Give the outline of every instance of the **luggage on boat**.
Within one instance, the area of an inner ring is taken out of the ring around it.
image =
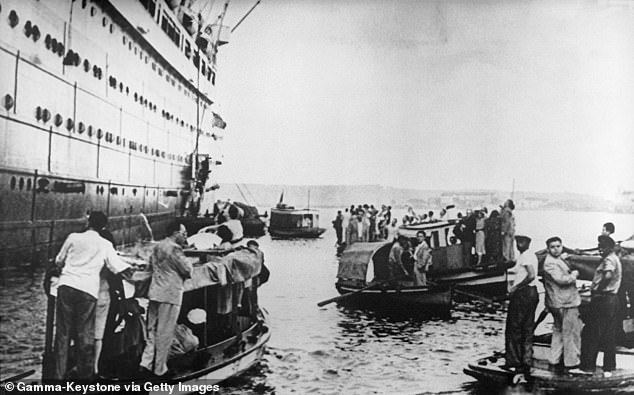
[[[168,358],[175,357],[173,356],[181,355],[194,350],[198,348],[199,344],[199,340],[188,327],[183,324],[178,324],[175,329],[174,338],[173,342],[169,351]]]

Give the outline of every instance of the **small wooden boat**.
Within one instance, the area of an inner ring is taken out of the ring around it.
[[[271,213],[269,227],[269,232],[273,238],[317,238],[327,230],[319,227],[319,214],[318,210],[310,209],[299,209],[280,203],[276,207],[271,209]]]
[[[450,313],[452,302],[452,287],[445,285],[423,286],[415,286],[406,282],[399,283],[386,281],[387,258],[391,244],[382,242],[371,242],[369,243],[355,243],[345,250],[339,262],[339,267],[337,277],[336,288],[341,295],[354,294],[344,299],[346,303],[384,310],[395,310],[418,314],[435,314],[446,315]],[[366,282],[366,278],[373,279],[372,273],[377,274],[374,284],[371,280]]]
[[[547,332],[534,337],[533,346],[533,366],[528,374],[517,374],[501,367],[505,362],[503,353],[499,353],[480,359],[468,365],[463,371],[469,375],[488,385],[506,386],[524,382],[531,387],[533,392],[554,391],[561,393],[634,393],[634,320],[626,310],[622,322],[623,336],[616,339],[619,343],[616,352],[616,369],[608,376],[603,375],[601,364],[603,360],[603,353],[599,352],[597,359],[597,372],[592,375],[575,375],[549,366],[548,361],[550,353],[551,334]],[[592,279],[595,268],[600,262],[601,256],[571,255],[568,259],[569,263],[580,272],[579,279],[586,283]],[[621,258],[623,270],[622,286],[632,286],[632,264],[634,260],[630,254]],[[581,297],[580,313],[582,321],[587,313],[586,307],[590,300],[590,291],[587,285],[581,285],[579,289]],[[541,272],[546,252],[541,250],[537,254]],[[535,332],[540,332],[539,326]]]
[[[119,293],[116,298],[111,292],[110,312],[104,335],[104,346],[99,365],[99,382],[124,385],[136,382],[157,384],[151,388],[159,388],[160,383],[206,386],[212,385],[243,373],[260,360],[270,336],[265,314],[261,311],[257,303],[257,289],[261,279],[259,275],[263,267],[263,256],[243,248],[222,253],[215,250],[185,252],[194,265],[192,278],[185,281],[183,298],[176,332],[185,333],[189,338],[175,336],[176,340],[184,338],[190,341],[190,349],[174,352],[174,344],[167,362],[171,374],[169,378],[139,376],[138,366],[143,345],[143,337],[132,347],[128,345],[139,329],[144,327],[141,303],[146,302],[139,294],[145,280],[151,277],[151,273],[143,269],[147,264],[147,258],[151,253],[152,243],[138,245],[127,250],[121,258],[138,269],[133,276],[136,287],[135,298]],[[52,349],[55,309],[55,294],[49,294],[46,341],[43,365],[43,382],[49,381],[54,363]],[[119,323],[116,318],[120,316],[112,311],[122,311],[124,319]],[[126,343],[123,353],[113,351]],[[189,393],[198,391],[193,390],[172,393]],[[164,392],[147,390],[148,393],[165,393]]]
[[[499,352],[470,364],[464,369],[464,373],[489,386],[501,387],[518,384],[524,382],[535,392],[540,393],[544,391],[556,391],[560,393],[630,393],[634,392],[634,349],[622,347],[617,347],[617,369],[613,371],[610,377],[604,376],[600,367],[594,375],[575,375],[562,370],[549,367],[548,358],[550,351],[550,335],[535,337],[533,348],[533,366],[528,374],[519,374],[501,367],[505,361],[503,353]],[[597,361],[602,363],[603,357],[600,351]]]

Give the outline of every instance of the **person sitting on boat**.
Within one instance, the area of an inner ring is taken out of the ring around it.
[[[596,368],[596,361],[600,346],[603,352],[603,371],[605,376],[611,376],[610,372],[616,369],[616,346],[617,326],[619,322],[619,301],[617,293],[621,284],[622,274],[622,265],[614,251],[615,243],[611,237],[602,234],[598,238],[598,247],[602,260],[595,272],[591,288],[591,299],[586,320],[586,325],[583,329],[582,333],[581,362],[580,369],[570,372],[572,373],[593,374]]]
[[[428,222],[436,222],[436,219],[434,217],[434,212],[430,210],[428,213]]]
[[[506,322],[505,337],[505,363],[504,368],[527,373],[532,365],[532,346],[535,312],[539,299],[537,288],[537,277],[538,265],[537,256],[532,252],[528,251],[531,240],[528,236],[515,236],[516,244],[520,254],[515,265],[508,270],[508,291],[510,298]]]
[[[578,270],[572,270],[565,260],[568,254],[562,254],[563,245],[561,238],[555,236],[550,238],[546,241],[547,255],[544,262],[543,273],[545,292],[545,306],[553,317],[553,330],[551,344],[551,354],[549,359],[550,365],[557,365],[561,363],[563,357],[564,368],[573,369],[579,366],[580,360],[580,335],[582,324],[579,314],[579,308],[581,301],[576,285],[576,280],[579,274]]]
[[[172,343],[182,300],[185,279],[191,278],[192,266],[184,256],[182,247],[186,245],[187,233],[185,227],[177,222],[171,222],[167,228],[167,237],[154,247],[150,260],[149,267],[153,273],[148,293],[149,303],[147,317],[147,342],[142,357],[140,367],[143,375],[148,375],[152,373],[157,376],[163,376],[168,374],[167,361],[168,354]]]
[[[73,340],[77,351],[76,376],[77,380],[90,380],[94,375],[96,309],[100,286],[100,273],[104,265],[114,274],[122,273],[130,267],[119,258],[110,241],[102,238],[98,232],[105,228],[108,219],[102,211],[92,211],[88,218],[88,229],[81,233],[71,233],[64,242],[55,260],[56,267],[61,270],[57,291],[55,344],[54,348],[55,362],[54,380],[69,379],[69,371],[67,367],[70,342]]]
[[[427,243],[426,234],[424,231],[417,231],[417,238],[418,244],[414,254],[416,262],[414,273],[414,286],[427,286],[427,273],[432,263],[431,249]]]

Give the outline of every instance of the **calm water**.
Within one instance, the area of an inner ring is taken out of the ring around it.
[[[476,302],[456,305],[450,319],[410,319],[376,315],[369,311],[351,310],[332,304],[319,309],[315,303],[337,295],[334,286],[337,263],[334,247],[335,235],[329,224],[337,210],[323,209],[321,213],[321,225],[329,229],[320,240],[271,240],[267,235],[260,240],[272,278],[260,290],[260,304],[269,312],[272,337],[262,363],[242,377],[233,379],[223,384],[223,393],[250,393],[385,394],[456,393],[487,394],[490,390],[479,386],[461,371],[466,364],[480,355],[503,349],[505,313]],[[2,268],[0,295],[0,374],[5,377],[30,369],[39,369],[43,347],[45,310],[45,300],[41,285],[42,269],[18,265]],[[534,249],[540,249],[548,236],[559,235],[567,246],[586,248],[593,247],[602,224],[607,221],[615,222],[617,229],[615,240],[622,240],[634,233],[634,215],[598,213],[517,211],[517,232],[532,236]]]

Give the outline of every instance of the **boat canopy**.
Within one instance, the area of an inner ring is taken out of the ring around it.
[[[189,291],[209,286],[216,285],[223,286],[234,283],[238,283],[246,281],[260,274],[264,259],[261,251],[254,251],[247,248],[242,248],[224,255],[217,255],[207,254],[205,263],[201,265],[195,264],[199,262],[199,258],[187,257],[194,264],[192,277],[184,282],[184,290]],[[139,266],[139,262],[148,263],[151,252],[152,245],[146,245],[137,250],[136,256],[121,256],[125,261],[132,265]],[[133,276],[133,282],[142,282],[151,279],[151,270],[136,271]]]
[[[344,280],[353,280],[366,281],[366,277],[368,274],[368,269],[369,263],[373,261],[374,254],[385,245],[389,245],[391,243],[381,242],[375,242],[367,243],[359,242],[351,245],[343,252],[339,262],[337,277]],[[370,270],[374,273],[374,265],[370,266]]]

